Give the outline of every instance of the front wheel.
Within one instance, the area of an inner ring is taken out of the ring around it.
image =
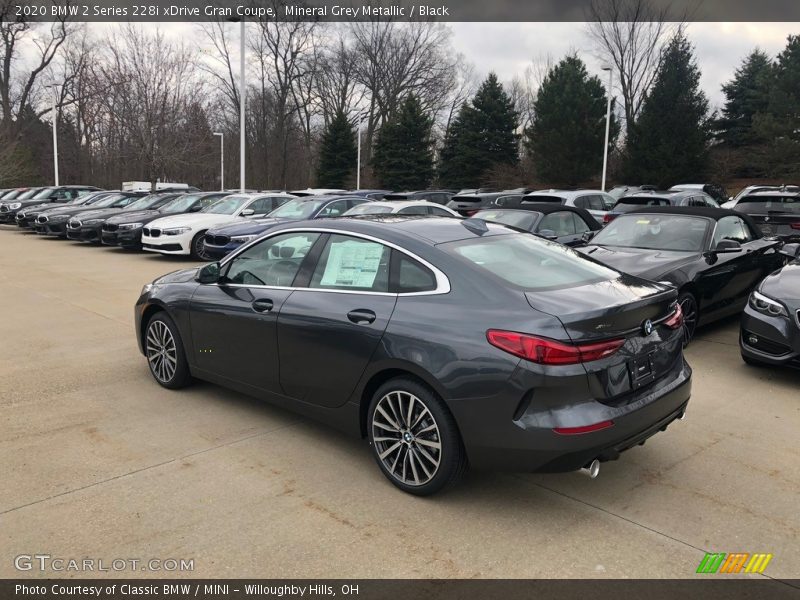
[[[191,257],[196,260],[210,261],[211,258],[206,249],[204,243],[205,231],[201,231],[192,238],[190,251]]]
[[[399,489],[414,495],[427,496],[457,482],[467,470],[467,458],[455,420],[441,399],[427,387],[410,378],[396,378],[382,385],[373,396],[368,413],[368,429],[369,441],[376,461],[386,477]]]
[[[145,353],[151,373],[158,383],[164,387],[171,389],[177,389],[187,386],[191,381],[191,376],[181,338],[176,325],[166,312],[159,312],[152,316],[147,325],[144,341]]]
[[[693,294],[686,292],[682,292],[678,298],[678,303],[681,307],[683,315],[683,319],[684,347],[686,347],[694,336],[698,319],[698,309],[697,302]]]

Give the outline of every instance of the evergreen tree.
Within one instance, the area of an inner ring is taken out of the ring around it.
[[[573,55],[565,58],[548,73],[538,91],[533,109],[534,119],[525,132],[526,137],[525,144],[532,158],[539,178],[544,181],[574,185],[584,181],[600,172],[602,167],[602,147],[604,142],[607,105],[606,92],[599,78],[589,76],[583,62],[577,56]],[[619,132],[619,125],[612,112],[609,140],[611,148]]]
[[[756,48],[751,54],[746,57],[735,73],[733,79],[722,87],[726,100],[721,117],[717,123],[718,135],[720,140],[733,147],[740,147],[757,142],[759,137],[752,127],[755,114],[767,112],[770,98],[770,89],[773,78],[773,68],[769,55]]]
[[[434,175],[431,133],[433,119],[424,112],[422,105],[415,95],[409,94],[393,118],[382,127],[377,137],[372,161],[375,174],[379,183],[383,187],[396,190],[425,189],[430,185]]]
[[[352,176],[356,167],[357,153],[355,134],[351,125],[346,115],[340,111],[332,119],[323,133],[320,150],[320,156],[317,174],[318,186],[339,189],[347,187],[352,180]]]
[[[654,84],[644,101],[639,118],[632,129],[632,134],[628,140],[626,168],[629,180],[645,183],[653,183],[663,187],[682,182],[702,180],[707,166],[710,125],[708,114],[708,100],[699,86],[700,72],[694,59],[691,45],[683,34],[679,33],[670,42],[664,52],[661,65]]]
[[[487,79],[483,82],[471,103],[464,105],[448,131],[440,159],[440,181],[445,185],[455,187],[478,187],[487,171],[496,165],[516,165],[519,159],[517,130],[518,125],[518,114],[511,99],[505,91],[494,73],[490,73]]]

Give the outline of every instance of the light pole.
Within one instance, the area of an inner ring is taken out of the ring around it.
[[[245,60],[245,21],[243,17],[241,20],[240,61],[240,192],[244,193],[245,189],[245,158],[246,150],[245,119],[246,95]]]
[[[220,132],[214,132],[213,135],[215,136],[219,136],[220,140],[220,188],[223,192],[225,188],[224,185],[224,133]]]
[[[57,134],[57,114],[58,92],[58,83],[54,83],[46,87],[53,87],[52,121],[53,146],[54,176],[54,185],[59,187],[58,149]]]
[[[607,107],[606,116],[605,135],[603,155],[603,167],[602,174],[601,191],[605,192],[606,188],[606,179],[607,169],[608,151],[610,128],[612,94],[612,83],[613,71],[611,65],[604,65],[601,70],[608,71],[609,75],[607,93]]]
[[[363,112],[359,114],[357,134],[357,182],[356,189],[359,190],[360,188],[360,182],[361,160],[361,137],[363,118]]]

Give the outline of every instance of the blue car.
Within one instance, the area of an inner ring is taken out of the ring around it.
[[[367,198],[354,196],[330,195],[332,196],[307,196],[291,200],[262,218],[248,220],[209,229],[204,239],[205,254],[212,260],[219,260],[242,245],[257,237],[276,226],[287,222],[340,216],[353,207],[372,200]]]

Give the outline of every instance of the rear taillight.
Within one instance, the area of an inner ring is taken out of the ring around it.
[[[671,329],[677,329],[683,325],[683,313],[680,304],[677,304],[674,313],[667,318],[664,322],[665,326]]]
[[[611,427],[614,425],[613,421],[608,420],[589,425],[576,427],[565,427],[553,428],[554,432],[561,435],[574,435],[588,433],[603,430]]]
[[[800,230],[800,221],[796,222],[790,223],[790,227],[795,230]]]
[[[609,213],[606,213],[603,218],[603,223],[604,225],[609,223],[618,215],[613,215]]]
[[[466,210],[462,212],[464,213],[464,215],[468,217],[472,217],[474,215],[478,212],[480,211],[476,210]]]
[[[625,339],[617,339],[587,344],[573,345],[545,338],[541,338],[513,331],[489,330],[486,334],[489,343],[502,350],[519,357],[539,364],[552,365],[565,365],[582,363],[602,359],[615,353],[624,343]]]

